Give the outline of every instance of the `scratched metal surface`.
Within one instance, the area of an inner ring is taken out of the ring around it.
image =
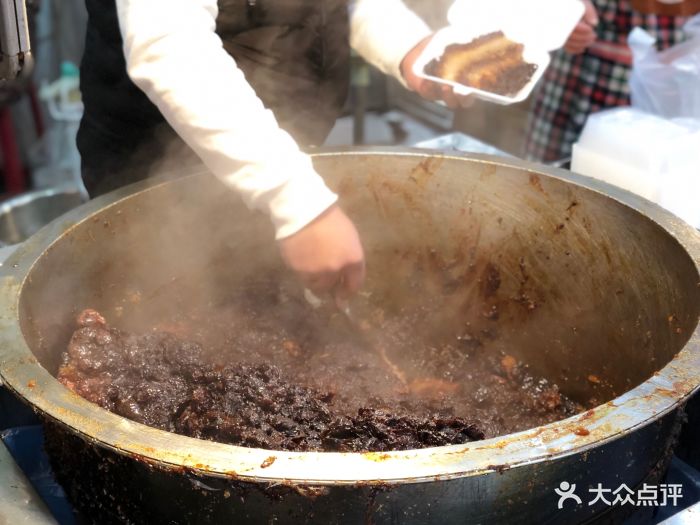
[[[43,229],[16,252],[0,272],[0,376],[20,396],[91,446],[149,466],[152,476],[181,474],[232,485],[249,482],[260,487],[290,486],[300,489],[276,502],[247,500],[261,520],[306,507],[335,509],[340,522],[356,522],[358,501],[377,522],[465,521],[480,523],[495,517],[514,524],[538,519],[556,523],[588,520],[602,510],[594,507],[553,513],[553,489],[564,479],[580,483],[637,484],[661,467],[675,439],[676,411],[700,383],[699,281],[700,239],[698,232],[652,203],[601,182],[564,171],[512,160],[424,151],[366,149],[316,154],[315,161],[361,230],[373,268],[399,272],[383,249],[408,236],[413,241],[404,248],[419,258],[438,252],[446,262],[448,276],[470,275],[477,284],[487,263],[501,267],[502,286],[497,297],[485,297],[481,286],[468,286],[450,299],[459,304],[498,305],[501,312],[494,349],[515,347],[538,374],[557,378],[564,392],[575,397],[592,396],[606,401],[577,416],[539,428],[466,445],[379,454],[274,452],[275,460],[269,464],[270,451],[237,447],[178,436],[137,424],[92,405],[63,387],[51,375],[66,336],[62,331],[82,304],[106,308],[122,302],[108,293],[125,269],[116,263],[133,251],[135,238],[181,248],[181,238],[201,230],[192,216],[178,219],[185,204],[223,193],[204,172],[171,182],[153,181],[126,188],[82,206]],[[255,264],[271,264],[277,254],[258,245],[271,237],[269,227],[260,218],[255,241],[231,243],[253,220],[241,204],[223,196],[210,213],[226,209],[226,219],[209,228],[223,247],[255,253]],[[200,250],[193,249],[175,260],[165,251],[148,264],[176,265],[197,262]],[[162,282],[150,282],[132,267],[140,286],[162,287],[176,273],[162,272]],[[517,298],[526,292],[538,306],[529,313]],[[527,260],[529,274],[525,286],[519,274],[519,257]],[[225,498],[219,504],[241,513],[237,498]],[[379,290],[402,301],[405,290]],[[153,225],[174,224],[166,235]],[[151,200],[168,202],[170,206],[149,207]],[[487,329],[490,325],[477,312],[473,317]],[[308,486],[324,489],[309,499]],[[594,373],[600,384],[586,379]]]
[[[19,525],[23,524],[32,525],[47,525],[57,523],[53,518],[43,502],[38,496],[25,476],[16,464],[1,439],[0,441],[0,503],[0,525]]]

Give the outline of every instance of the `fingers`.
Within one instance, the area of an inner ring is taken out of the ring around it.
[[[593,27],[591,27],[586,21],[581,21],[574,30],[567,41],[564,47],[566,51],[576,54],[583,52],[587,48],[596,41],[596,33]]]
[[[425,80],[417,87],[417,91],[421,97],[430,100],[443,100],[447,106],[453,109],[470,107],[474,102],[474,95],[456,95],[451,85],[443,84],[427,80]]]
[[[475,95],[458,95],[457,97],[459,106],[462,108],[467,108],[471,107],[474,103],[475,99]]]
[[[452,109],[455,109],[461,107],[467,107],[462,105],[461,99],[465,99],[468,97],[459,96],[454,94],[453,89],[450,85],[440,84],[433,82],[426,82],[427,85],[420,91],[421,97],[431,100],[440,100],[444,101],[446,105]]]
[[[472,106],[476,98],[473,94],[466,95],[456,94],[450,86],[444,86],[442,94],[442,98],[448,106],[453,109],[464,108],[468,108]]]
[[[335,289],[340,277],[339,273],[335,272],[324,272],[322,273],[298,273],[299,277],[303,285],[310,290],[314,295],[321,296]]]
[[[345,304],[349,298],[358,292],[361,288],[365,280],[366,272],[364,261],[358,263],[350,264],[345,267],[339,272],[328,272],[313,274],[299,274],[300,279],[305,288],[309,289],[315,296],[321,296],[330,293],[338,305]]]
[[[594,39],[596,36],[596,31],[593,26],[584,21],[580,21],[577,25],[572,33],[569,38],[569,40],[581,40]]]
[[[458,96],[454,94],[452,86],[446,85],[442,85],[441,88],[441,99],[445,102],[448,107],[452,109],[456,109],[460,107]]]
[[[590,0],[584,0],[585,11],[583,17],[583,21],[587,22],[591,26],[595,26],[599,24],[599,20],[596,8]]]
[[[585,52],[588,46],[584,45],[575,45],[567,44],[564,49],[569,53],[575,55],[581,54],[581,53]]]
[[[564,48],[567,52],[574,54],[579,54],[584,52],[595,40],[583,40],[581,41],[571,41],[566,44]]]
[[[584,15],[571,34],[564,47],[567,52],[574,54],[579,54],[583,52],[594,43],[597,37],[595,27],[599,22],[599,18],[595,7],[590,0],[583,0],[585,8]]]
[[[346,266],[342,271],[340,278],[334,292],[334,297],[337,303],[342,303],[360,290],[365,279],[366,271],[364,262]]]
[[[425,80],[420,83],[417,90],[421,97],[430,100],[439,100],[441,97],[441,85],[431,81]]]
[[[442,84],[426,80],[421,85],[418,90],[418,93],[424,98],[437,101],[441,100],[445,102],[447,106],[453,109],[460,107],[461,104],[460,97],[454,94],[453,89],[450,85]]]

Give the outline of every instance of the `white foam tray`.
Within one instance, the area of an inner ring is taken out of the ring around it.
[[[414,64],[413,71],[418,77],[430,80],[440,84],[451,86],[457,95],[470,95],[502,105],[507,105],[523,101],[528,97],[550,63],[550,52],[563,46],[572,31],[584,14],[584,6],[580,0],[530,0],[526,2],[519,0],[457,0],[453,5],[448,15],[449,25],[436,33]],[[448,45],[469,43],[480,36],[501,30],[509,40],[524,44],[523,59],[527,62],[537,65],[537,69],[527,84],[517,93],[511,96],[504,96],[485,91],[430,75],[425,72],[425,66],[434,59],[441,57]]]

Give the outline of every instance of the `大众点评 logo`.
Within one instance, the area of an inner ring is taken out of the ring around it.
[[[620,505],[643,506],[656,506],[661,507],[669,505],[677,506],[678,500],[682,498],[682,484],[669,484],[649,485],[645,483],[636,492],[623,483],[615,489],[603,487],[599,482],[596,487],[589,488],[587,493],[591,496],[587,501],[587,505],[591,506],[600,503],[610,506]],[[576,492],[576,485],[563,480],[554,491],[559,497],[557,504],[557,509],[563,509],[567,502],[576,505],[581,505],[585,502]]]

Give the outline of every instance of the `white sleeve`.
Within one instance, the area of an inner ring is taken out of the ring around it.
[[[352,7],[351,16],[351,45],[365,60],[379,68],[383,72],[394,76],[403,82],[402,76],[400,72],[400,64],[406,54],[431,32],[427,24],[404,4],[402,0],[355,0]]]
[[[270,213],[278,239],[294,234],[331,206],[337,199],[314,170],[310,158],[302,152],[289,134],[280,129],[272,112],[266,109],[230,55],[224,50],[222,42],[215,32],[218,10],[216,0],[116,0],[129,77],[159,109],[167,121],[187,144],[195,151],[209,169],[229,186],[239,192],[248,206]]]

